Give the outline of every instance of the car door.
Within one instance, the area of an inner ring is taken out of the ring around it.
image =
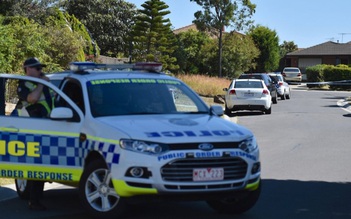
[[[83,113],[75,103],[65,94],[54,85],[41,79],[31,77],[6,74],[0,74],[0,160],[0,177],[19,178],[72,183],[79,180],[82,172],[82,143],[80,140],[80,132],[83,122]],[[16,83],[22,80],[29,81],[36,83],[40,83],[49,88],[55,95],[55,99],[59,97],[67,105],[63,107],[56,103],[51,113],[54,118],[37,118],[21,116],[16,116],[15,113],[7,112],[4,102],[15,102],[16,96]],[[78,115],[75,119],[68,118],[65,114]]]

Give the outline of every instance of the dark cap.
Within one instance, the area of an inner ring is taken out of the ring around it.
[[[27,61],[26,59],[23,65],[24,68],[29,67],[36,67],[40,66],[42,67],[46,67],[46,64],[44,64],[40,63],[40,62],[37,58],[33,57],[30,57],[32,58],[28,58]]]

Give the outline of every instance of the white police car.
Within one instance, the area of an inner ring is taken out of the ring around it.
[[[207,106],[198,95],[180,80],[159,72],[160,65],[154,63],[126,65],[104,65],[92,63],[73,63],[71,73],[65,75],[59,88],[51,83],[31,77],[6,74],[0,74],[0,177],[16,178],[18,193],[21,197],[27,197],[28,185],[19,183],[31,179],[62,183],[78,187],[83,204],[92,215],[98,218],[114,218],[125,212],[131,199],[142,197],[175,197],[194,200],[204,200],[214,209],[220,212],[237,214],[249,210],[258,200],[261,188],[259,150],[256,140],[251,131],[241,126],[221,118],[223,111],[221,106]],[[15,94],[8,89],[22,79],[43,84],[51,89],[55,94],[55,105],[49,118],[38,118],[11,116],[5,114],[5,101]]]

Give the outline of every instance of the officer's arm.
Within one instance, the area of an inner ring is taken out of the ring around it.
[[[27,102],[31,103],[32,104],[37,103],[40,98],[41,95],[43,90],[44,85],[40,84],[38,84],[36,88],[31,92],[28,94],[27,98]]]
[[[42,84],[38,84],[36,88],[30,93],[28,94],[27,98],[27,102],[31,103],[32,104],[33,104],[39,101],[40,98],[43,91],[44,85]],[[40,78],[45,80],[48,81],[49,81],[49,78],[44,75],[40,75],[42,76]]]

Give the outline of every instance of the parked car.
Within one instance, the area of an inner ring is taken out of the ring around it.
[[[273,78],[268,75],[269,74],[263,73],[244,73],[246,74],[242,74],[237,78],[240,79],[259,79],[263,80],[266,86],[270,92],[270,96],[271,94],[273,104],[277,104],[277,98],[278,94],[277,93],[277,89],[276,85],[277,81]]]
[[[279,73],[269,73],[270,76],[275,78],[278,83],[276,84],[278,96],[283,100],[288,99],[290,99],[291,94],[291,90],[289,85],[285,80],[283,76]]]
[[[247,110],[253,111],[254,110],[259,110],[267,114],[271,114],[271,109],[272,99],[269,91],[263,80],[257,79],[234,79],[228,88],[224,88],[223,91],[226,91],[225,98],[225,112],[227,115],[231,115],[232,111]]]
[[[285,67],[282,72],[282,74],[284,78],[287,82],[301,82],[302,80],[302,74],[299,68],[295,67]]]

